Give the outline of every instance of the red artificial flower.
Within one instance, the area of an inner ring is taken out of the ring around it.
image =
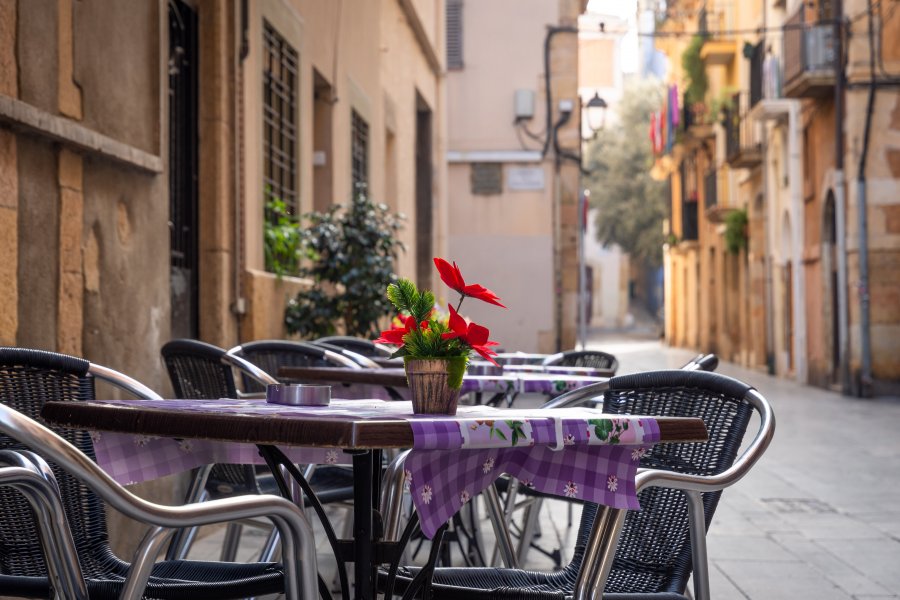
[[[442,258],[434,257],[434,263],[438,270],[442,281],[451,288],[464,296],[469,296],[501,307],[506,308],[500,301],[499,297],[490,290],[478,284],[466,285],[463,277],[455,261],[452,265]]]
[[[403,346],[404,344],[403,337],[408,333],[417,329],[427,329],[428,323],[424,320],[419,327],[414,317],[410,315],[405,318],[399,317],[403,323],[403,327],[394,326],[389,330],[382,331],[381,337],[375,340],[375,343],[389,344]]]
[[[450,312],[449,326],[453,331],[442,334],[442,339],[450,339],[457,338],[464,342],[468,345],[486,360],[497,366],[501,366],[492,358],[496,353],[488,347],[500,345],[495,341],[489,341],[489,329],[475,323],[467,323],[466,320],[457,313],[453,306],[449,306]]]

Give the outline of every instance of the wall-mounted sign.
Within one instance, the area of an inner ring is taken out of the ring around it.
[[[544,177],[544,171],[543,167],[506,167],[507,179],[507,189],[514,191],[539,190],[543,190],[545,186]]]

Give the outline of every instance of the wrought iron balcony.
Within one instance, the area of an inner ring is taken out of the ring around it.
[[[832,93],[835,82],[835,72],[834,68],[835,48],[834,25],[830,23],[810,23],[805,21],[806,8],[802,6],[797,13],[786,22],[783,33],[784,81],[784,96],[791,98],[821,97]]]
[[[732,98],[731,105],[724,112],[725,116],[724,120],[726,148],[726,160],[733,168],[750,168],[759,165],[762,161],[762,141],[758,122],[750,117],[750,96],[744,92],[738,92]]]
[[[731,64],[737,54],[737,44],[730,33],[734,26],[734,12],[732,2],[725,0],[713,0],[705,3],[698,14],[698,27],[700,32],[706,39],[701,52],[701,57],[708,65],[715,64],[726,65]]]

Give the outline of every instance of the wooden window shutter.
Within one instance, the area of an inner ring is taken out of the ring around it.
[[[447,69],[463,69],[463,0],[446,0],[446,32],[447,54]]]

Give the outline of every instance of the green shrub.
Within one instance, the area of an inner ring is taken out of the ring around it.
[[[337,333],[339,323],[345,335],[373,338],[379,334],[378,320],[394,311],[384,293],[385,285],[397,279],[394,269],[396,251],[404,247],[397,238],[404,216],[390,213],[387,205],[374,203],[363,194],[358,194],[348,206],[334,205],[325,212],[313,212],[303,216],[310,225],[301,230],[303,253],[308,260],[301,265],[299,275],[313,279],[313,287],[296,295],[286,307],[284,320],[287,331],[309,339]]]
[[[279,277],[286,275],[299,275],[300,266],[302,238],[300,226],[297,222],[289,213],[284,201],[271,195],[266,204],[266,217],[264,221],[264,255],[265,269],[275,274]]]
[[[746,249],[748,245],[747,227],[748,225],[748,215],[746,209],[738,209],[727,214],[725,218],[725,228],[724,239],[727,251],[732,254],[739,254],[741,250]]]
[[[688,46],[684,51],[682,55],[682,67],[688,82],[685,92],[685,99],[687,103],[691,105],[704,103],[708,87],[708,80],[703,60],[701,57],[701,50],[705,40],[704,36],[699,35],[695,35]]]

